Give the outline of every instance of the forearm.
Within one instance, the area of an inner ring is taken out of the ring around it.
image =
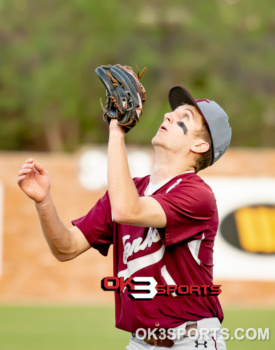
[[[110,130],[108,149],[108,189],[114,220],[118,221],[122,220],[133,214],[137,208],[137,204],[139,200],[139,196],[131,176],[128,163],[123,133]]]
[[[53,254],[57,259],[62,261],[67,260],[62,257],[65,255],[71,254],[73,249],[71,236],[70,231],[63,223],[60,219],[57,212],[53,202],[50,193],[44,201],[39,203],[35,203],[36,208],[39,218],[42,230],[46,240]]]

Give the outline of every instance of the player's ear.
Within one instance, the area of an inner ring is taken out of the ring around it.
[[[196,142],[192,145],[190,149],[191,149],[192,152],[197,153],[204,153],[208,151],[210,146],[209,145],[207,142],[202,139],[198,139],[200,140],[196,140]]]

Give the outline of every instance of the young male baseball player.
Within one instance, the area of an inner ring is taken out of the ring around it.
[[[132,334],[127,350],[164,349],[215,349],[221,350],[226,348],[221,335],[221,324],[223,314],[217,295],[210,295],[209,290],[212,285],[213,251],[214,241],[218,226],[218,217],[216,203],[212,190],[196,173],[216,162],[224,153],[230,144],[231,132],[228,117],[222,108],[212,100],[195,100],[187,90],[181,86],[175,86],[170,89],[169,100],[172,111],[165,114],[163,122],[152,141],[156,154],[156,160],[151,174],[142,178],[131,178],[126,154],[123,129],[113,119],[110,124],[108,151],[108,191],[85,216],[73,221],[73,227],[69,228],[65,227],[57,213],[50,194],[50,180],[48,172],[29,158],[19,172],[18,183],[21,189],[34,201],[45,237],[54,256],[61,261],[71,260],[92,247],[96,249],[103,255],[107,255],[109,247],[113,243],[114,276],[123,277],[125,281],[131,277],[153,278],[164,291],[166,286],[175,286],[173,293],[155,295],[152,299],[132,299],[131,292],[127,287],[115,294],[116,326]],[[196,293],[179,293],[191,286],[195,287]],[[203,292],[199,293],[199,287]]]

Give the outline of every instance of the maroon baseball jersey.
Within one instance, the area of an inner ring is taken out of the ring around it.
[[[157,229],[117,224],[112,219],[110,202],[107,192],[96,204],[87,215],[73,222],[83,233],[90,244],[102,254],[107,255],[109,247],[113,243],[113,256],[114,276],[128,278],[132,276],[145,277],[154,277],[157,283],[163,285],[212,285],[213,253],[214,240],[218,225],[218,217],[215,197],[210,187],[195,173],[185,173],[173,178],[150,196],[159,202],[167,216],[167,224],[165,228]],[[151,300],[133,300],[128,296],[129,292],[126,288],[123,293],[115,293],[116,327],[133,333],[139,328],[174,328],[188,321],[195,321],[203,318],[218,317],[222,322],[223,314],[217,295],[199,296],[195,294],[187,295],[157,295]],[[147,176],[142,178],[134,178],[138,194],[142,197],[151,177]]]

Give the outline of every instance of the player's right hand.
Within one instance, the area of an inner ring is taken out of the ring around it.
[[[41,165],[34,163],[33,159],[29,158],[22,166],[18,173],[18,177],[17,182],[22,191],[30,198],[34,200],[35,202],[40,203],[44,201],[48,197],[50,193],[50,178],[48,172]]]

